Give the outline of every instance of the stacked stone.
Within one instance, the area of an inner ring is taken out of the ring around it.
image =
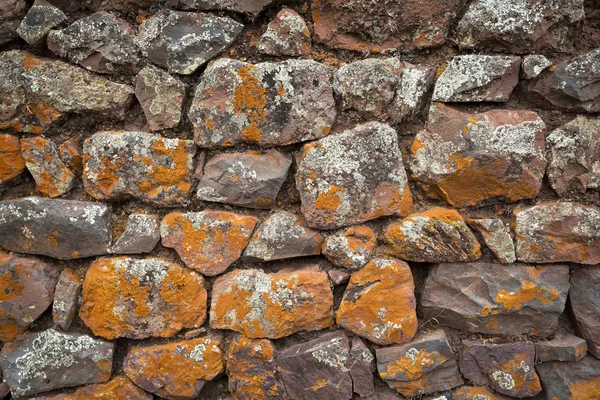
[[[476,0],[420,1],[314,0],[286,7],[272,0],[87,0],[78,5],[58,0],[6,0],[0,10],[0,398],[74,399],[190,399],[379,400],[399,398],[492,400],[518,398],[587,400],[600,398],[600,119],[600,34],[595,7],[582,0]]]

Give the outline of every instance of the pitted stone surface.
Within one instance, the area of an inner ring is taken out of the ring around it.
[[[555,202],[553,203],[540,203],[534,206],[515,209],[513,213],[513,222],[516,238],[516,254],[519,261],[534,263],[555,262],[571,262],[583,264],[600,264],[600,211],[597,207],[571,202]]]
[[[79,318],[97,335],[109,339],[122,338],[142,339],[152,337],[171,337],[184,328],[195,328],[201,326],[206,319],[207,293],[204,287],[204,280],[201,275],[171,262],[157,258],[136,259],[127,257],[116,257],[112,258],[100,258],[91,264],[84,279],[82,302],[79,312]]]
[[[533,79],[539,76],[542,72],[551,67],[554,64],[544,56],[536,54],[532,54],[530,55],[524,56],[521,64],[521,74],[524,79]]]
[[[210,327],[214,329],[230,329],[241,333],[250,338],[281,338],[297,332],[319,330],[333,325],[333,293],[326,273],[312,268],[305,268],[295,271],[284,270],[270,274],[254,269],[235,270],[217,278],[213,285],[210,314]]]
[[[480,245],[476,238],[467,225],[463,217],[455,210],[449,209],[435,208],[419,214],[412,214],[400,221],[388,225],[385,231],[384,239],[387,244],[389,253],[404,260],[422,262],[458,262],[475,261],[481,257]]]
[[[411,340],[416,333],[418,326],[413,278],[409,266],[404,262],[399,260],[375,258],[368,263],[364,268],[352,274],[341,303],[337,311],[336,323],[342,327],[377,344],[384,345],[395,343],[405,343]]]
[[[84,157],[84,168],[83,179],[86,190],[93,197],[100,200],[116,200],[134,197],[161,206],[175,206],[187,203],[191,187],[194,166],[193,161],[196,150],[194,143],[189,140],[172,139],[149,133],[138,132],[103,131],[96,133],[86,140],[83,147]]]
[[[277,63],[266,62],[257,64],[251,64],[233,59],[221,58],[208,65],[196,90],[189,117],[194,127],[195,142],[201,147],[210,148],[227,147],[243,143],[250,143],[262,146],[280,146],[320,138],[329,134],[336,115],[335,103],[331,83],[331,71],[324,65],[311,60],[289,60]]]
[[[137,213],[128,215],[127,224],[125,230],[110,248],[110,253],[115,254],[131,254],[150,253],[160,240],[159,221],[157,215],[152,215]]]
[[[535,343],[536,358],[541,362],[555,361],[572,362],[576,362],[583,358],[587,353],[588,347],[585,340],[571,334],[557,334],[552,340],[543,340]]]
[[[261,37],[258,44],[258,50],[265,54],[277,56],[299,56],[308,53],[311,43],[311,36],[305,21],[299,14],[290,9],[283,8],[268,25],[267,29]]]
[[[254,217],[222,211],[205,210],[201,212],[189,212],[185,213],[175,212],[167,214],[162,220],[160,230],[163,246],[174,248],[186,266],[209,276],[214,276],[222,273],[241,256],[249,241],[258,219]]]
[[[473,49],[480,49],[484,48],[499,52],[528,53],[537,51],[556,52],[572,50],[575,39],[581,31],[585,17],[583,0],[477,0],[471,3],[467,11],[458,24],[457,31],[457,36],[460,48]]]
[[[412,342],[399,346],[386,347],[376,349],[377,368],[380,376],[390,387],[395,389],[404,396],[411,397],[450,389],[463,384],[454,355],[443,330],[436,331],[420,334]]]
[[[565,265],[539,266],[504,265],[488,263],[467,263],[465,264],[441,264],[432,266],[425,283],[421,300],[421,305],[424,321],[435,317],[436,323],[469,332],[478,332],[487,334],[516,335],[526,334],[541,336],[550,336],[558,326],[558,319],[564,310],[569,286],[569,268]]]
[[[67,330],[70,326],[73,319],[77,311],[82,287],[82,279],[72,270],[68,269],[64,269],[60,274],[54,293],[54,297],[52,313],[54,324],[63,330]]]
[[[351,270],[357,270],[363,267],[371,258],[372,254],[376,247],[376,235],[368,226],[362,225],[360,226],[355,226],[335,232],[327,237],[323,244],[322,252],[325,257],[336,266],[347,268]]]
[[[61,259],[70,259],[88,257],[107,253],[111,238],[109,226],[109,211],[106,205],[90,202],[67,200],[47,199],[35,197],[28,197],[20,199],[0,201],[0,247],[15,252],[44,255]]]
[[[177,9],[187,10],[216,11],[224,10],[255,15],[259,13],[274,2],[274,0],[170,0],[170,4]]]
[[[598,388],[600,384],[600,360],[591,356],[587,356],[578,362],[548,362],[537,365],[536,369],[539,375],[546,394],[546,398],[551,399],[566,399],[570,400],[589,399],[595,399],[598,395]]]
[[[18,397],[27,396],[56,389],[94,383],[104,382],[110,379],[113,360],[114,343],[77,333],[62,333],[52,328],[44,331],[22,335],[11,343],[5,344],[0,354],[4,382],[8,385],[13,396]]]
[[[269,261],[303,256],[318,255],[321,253],[321,247],[323,239],[319,232],[307,227],[305,221],[300,217],[294,214],[284,211],[278,211],[265,219],[263,223],[259,226],[253,235],[244,253],[244,258],[253,261]]]
[[[600,358],[600,299],[598,295],[598,288],[600,284],[600,266],[588,266],[577,270],[571,275],[570,306],[574,324],[578,329],[581,335],[587,342],[589,352],[597,358]]]
[[[52,302],[54,298],[54,288],[58,279],[59,272],[58,267],[35,258],[28,258],[0,252],[0,342],[9,342],[14,340],[17,336],[25,331],[36,319],[42,315]]]
[[[516,262],[514,243],[508,229],[500,219],[492,218],[476,218],[474,219],[469,219],[468,224],[480,234],[485,244],[495,256],[502,264],[510,264]]]
[[[147,391],[166,399],[175,400],[191,400],[197,398],[206,382],[216,378],[224,369],[224,356],[221,349],[221,339],[207,336],[202,338],[172,342],[167,344],[150,346],[135,346],[130,349],[124,362],[124,372],[136,385]]]
[[[168,10],[164,10],[156,14],[142,23],[139,27],[135,41],[144,56],[154,63],[163,67],[168,68],[169,72],[186,75],[193,73],[199,67],[215,57],[231,45],[243,29],[243,25],[228,17],[220,17],[212,14],[184,12]]]
[[[18,137],[14,135],[4,134],[0,134],[0,185],[11,181],[21,175],[26,166],[21,151],[20,141]]]
[[[410,168],[413,176],[423,187],[429,196],[441,199],[456,207],[463,207],[477,205],[487,200],[505,199],[511,201],[535,197],[541,188],[546,164],[544,137],[546,130],[546,125],[537,113],[531,111],[493,110],[482,113],[469,114],[438,104],[431,107],[426,129],[418,133],[411,147]]]
[[[22,39],[31,45],[41,40],[54,28],[66,22],[68,18],[62,11],[45,0],[35,0],[33,4],[21,22],[16,31]]]
[[[57,197],[66,193],[71,190],[75,182],[75,175],[61,160],[59,156],[58,149],[54,142],[40,137],[31,137],[21,139],[21,152],[28,170],[35,180],[37,189],[44,197]]]
[[[372,122],[357,126],[352,129],[306,144],[299,153],[296,159],[298,166],[296,177],[296,185],[301,197],[302,205],[301,209],[309,225],[321,229],[334,229],[389,215],[407,216],[412,208],[412,199],[398,144],[396,131],[386,124]]]
[[[185,84],[159,68],[147,64],[138,74],[136,78],[135,93],[136,97],[142,106],[147,121],[152,131],[167,129],[177,127],[181,119],[183,103],[185,99]]]
[[[231,204],[251,208],[271,208],[276,205],[276,197],[287,175],[292,160],[275,150],[268,150],[264,152],[251,151],[240,153],[226,153],[218,154],[206,162],[200,182],[198,186],[197,195],[200,200]]]

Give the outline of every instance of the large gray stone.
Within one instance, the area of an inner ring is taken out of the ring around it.
[[[17,29],[17,32],[21,38],[31,45],[42,39],[54,28],[67,21],[68,17],[59,9],[45,0],[35,0],[34,4],[30,8]]]
[[[125,230],[110,248],[110,253],[115,254],[133,254],[150,253],[160,240],[160,236],[158,216],[139,213],[133,213],[128,216],[127,223]]]
[[[581,335],[588,342],[588,351],[597,358],[600,358],[600,297],[598,294],[598,288],[600,284],[600,266],[591,266],[578,269],[571,275],[571,288],[569,294],[571,312],[573,320]]]
[[[553,400],[551,399],[588,400],[597,399],[600,392],[599,388],[600,378],[600,360],[588,355],[578,362],[548,362],[537,365],[536,369],[539,375],[546,394],[546,399]]]

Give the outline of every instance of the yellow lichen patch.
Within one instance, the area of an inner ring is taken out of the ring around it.
[[[393,362],[387,364],[386,372],[388,376],[402,376],[411,381],[418,381],[410,384],[415,385],[420,379],[422,383],[426,383],[428,376],[428,372],[432,370],[434,366],[442,364],[447,361],[447,358],[436,351],[429,352],[424,349],[413,349],[416,351],[411,351],[404,356]]]
[[[426,147],[420,140],[416,139],[415,139],[412,144],[410,150],[411,154],[416,154],[420,148],[421,149],[426,148]]]
[[[256,122],[253,122],[249,125],[245,126],[242,130],[242,140],[246,142],[255,143],[259,142],[261,138],[261,132]]]
[[[164,139],[161,138],[152,144],[152,149],[157,156],[164,156],[170,161],[169,166],[160,165],[156,166],[153,170],[152,178],[157,184],[166,186],[175,185],[187,179],[189,175],[191,155],[186,145],[186,142],[182,140],[178,141],[176,148],[168,148],[165,146]],[[189,193],[185,192],[182,194],[186,195]]]
[[[482,386],[480,387],[474,387],[464,386],[459,388],[452,391],[452,400],[473,400],[477,399],[484,400],[496,400],[496,395],[491,392],[486,388]]]
[[[13,278],[22,274],[23,272],[21,267],[17,265],[10,270],[6,270],[0,277],[0,302],[3,302],[15,297],[20,296],[25,288],[24,284]]]
[[[214,130],[215,128],[214,123],[210,118],[209,120],[208,118],[204,120],[205,126],[210,130]]]
[[[322,379],[318,379],[313,386],[312,389],[315,392],[321,389],[326,386],[328,382],[326,380]]]
[[[252,75],[253,65],[247,67],[243,67],[238,70],[237,74],[243,82],[235,87],[233,107],[237,114],[245,114],[248,121],[248,125],[242,129],[242,140],[253,142],[260,140],[261,134],[259,124],[266,120],[266,112],[265,108],[266,102],[266,89],[257,77]]]
[[[58,245],[57,237],[59,236],[59,232],[57,231],[53,231],[51,235],[48,238],[48,240],[52,246],[57,247]]]
[[[341,204],[341,200],[338,192],[343,192],[343,188],[341,189],[335,185],[331,185],[329,189],[325,192],[319,193],[316,199],[315,204],[316,209],[322,209],[331,211],[335,211]]]
[[[142,399],[146,399],[148,394],[134,384],[125,376],[118,376],[104,384],[98,384],[85,386],[80,388],[72,394],[63,394],[60,400],[97,400]]]
[[[543,304],[548,304],[557,299],[558,297],[558,293],[556,289],[550,288],[545,285],[540,286],[534,282],[527,280],[523,280],[519,291],[515,292],[511,292],[504,290],[499,291],[496,296],[496,302],[502,304],[506,310],[519,310],[527,303],[536,300]]]
[[[591,400],[600,399],[600,376],[598,376],[587,380],[576,382],[568,382],[569,390],[570,394],[568,400]]]
[[[24,57],[23,62],[23,70],[28,71],[35,66],[41,62],[42,61],[38,58],[30,54],[28,54]]]
[[[16,177],[21,174],[25,167],[25,162],[21,154],[20,142],[17,136],[4,134],[0,134],[0,183],[8,181]]]

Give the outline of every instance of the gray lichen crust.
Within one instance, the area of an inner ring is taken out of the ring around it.
[[[34,44],[43,38],[54,28],[67,21],[67,16],[58,8],[49,3],[45,0],[35,0],[34,4],[30,8],[18,27],[16,31],[20,37],[30,44]]]

